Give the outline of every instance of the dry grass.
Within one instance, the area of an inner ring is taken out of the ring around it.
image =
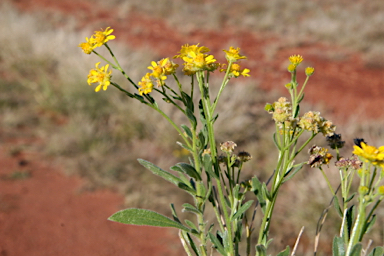
[[[46,18],[19,14],[11,8],[3,5],[0,10],[0,72],[5,78],[0,84],[0,110],[1,124],[7,135],[11,135],[21,127],[30,127],[34,135],[46,138],[45,152],[64,164],[69,174],[78,174],[89,180],[88,190],[103,187],[113,188],[125,194],[127,206],[153,209],[166,213],[170,201],[178,205],[188,199],[179,195],[178,190],[147,171],[136,162],[136,158],[144,158],[166,169],[178,161],[188,161],[183,157],[176,157],[178,135],[160,116],[147,107],[121,95],[112,88],[105,92],[95,93],[86,83],[85,78],[89,70],[97,60],[94,56],[83,55],[77,45],[89,32],[75,32],[71,23],[59,31],[54,29],[55,23],[49,25],[42,21]],[[380,22],[381,1],[370,1],[369,6],[378,5],[370,16],[365,9],[361,10],[356,3],[342,6],[329,1],[301,3],[297,1],[284,2],[277,0],[261,2],[239,0],[236,8],[227,8],[232,1],[221,1],[220,9],[212,1],[200,6],[192,1],[170,1],[168,8],[163,2],[151,1],[138,5],[134,2],[123,2],[127,10],[149,11],[158,8],[157,15],[169,15],[169,22],[175,25],[191,15],[196,23],[187,26],[200,27],[198,15],[209,17],[209,22],[205,24],[207,29],[219,29],[226,23],[248,29],[293,34],[297,34],[296,43],[304,42],[310,36],[315,40],[335,40],[340,44],[358,48],[368,52],[371,46],[377,51],[381,51],[375,44],[378,33],[368,42],[358,42],[357,37],[374,30],[374,26],[364,29],[358,21],[368,16],[374,22]],[[238,82],[230,85],[224,95],[218,110],[221,114],[216,124],[216,129],[219,141],[233,140],[237,142],[239,150],[246,150],[253,155],[253,160],[245,169],[243,179],[256,175],[265,180],[274,168],[275,150],[271,139],[273,123],[263,109],[265,102],[272,102],[278,98],[277,94],[261,92],[255,85],[255,80],[249,83]],[[302,225],[307,226],[307,239],[312,244],[317,217],[331,198],[319,172],[306,169],[283,188],[284,196],[278,204],[275,217],[276,226],[272,231],[277,247],[282,248],[296,235]],[[148,52],[133,51],[114,42],[113,48],[134,81],[139,81],[152,57]],[[352,121],[342,131],[344,138],[349,141],[345,155],[351,151],[351,138],[362,137],[376,145],[384,144],[382,123],[359,125]],[[331,218],[324,232],[325,244],[329,243],[331,234],[335,232],[335,218]],[[186,121],[163,102],[159,102],[162,108],[179,123]],[[310,255],[311,248],[304,245],[300,255]],[[126,84],[122,78],[115,74],[117,81]],[[292,24],[288,33],[285,27],[287,23]],[[342,25],[344,29],[341,37],[339,29]],[[350,33],[354,26],[358,33]],[[380,234],[375,234],[376,241],[380,239]],[[356,18],[348,19],[348,13]],[[352,20],[346,25],[346,19]]]
[[[225,29],[227,25],[243,30],[249,30],[256,33],[262,32],[273,35],[278,35],[284,39],[284,46],[295,46],[316,42],[325,43],[347,47],[364,53],[367,65],[371,67],[384,67],[383,59],[376,57],[384,54],[384,48],[382,43],[384,38],[384,32],[382,24],[384,23],[384,4],[383,0],[359,1],[335,1],[331,0],[297,1],[273,0],[266,1],[232,0],[200,0],[196,1],[186,0],[165,0],[161,1],[149,0],[144,2],[115,0],[106,2],[98,1],[109,6],[119,6],[121,16],[129,15],[130,12],[140,12],[147,13],[153,16],[166,19],[169,24],[180,32],[188,34],[193,31],[204,29],[209,30],[216,30]]]

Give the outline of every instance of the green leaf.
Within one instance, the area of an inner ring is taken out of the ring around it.
[[[192,152],[192,149],[186,145],[178,141],[175,143],[177,144],[183,148],[189,151],[190,152]]]
[[[189,244],[195,253],[196,255],[200,255],[195,244],[193,240],[189,234],[189,233],[184,232],[182,233],[186,233],[188,240]]]
[[[384,255],[384,247],[377,247],[375,248],[374,248],[370,254],[367,256],[380,256]]]
[[[355,192],[347,198],[346,203],[352,200],[356,194],[356,192]]]
[[[190,139],[191,139],[192,141],[193,137],[192,133],[189,127],[183,124],[181,126],[182,128]]]
[[[125,224],[138,225],[143,225],[161,227],[171,227],[180,229],[185,231],[190,232],[190,229],[175,221],[156,212],[144,209],[131,208],[123,210],[117,212],[108,218],[109,220]]]
[[[364,231],[363,229],[362,235],[363,235],[369,232],[373,226],[376,221],[377,217],[375,213],[374,216],[373,214],[370,220],[367,220],[365,227],[364,225]]]
[[[274,133],[273,135],[273,139],[275,146],[279,149],[277,150],[281,151],[281,149],[276,139],[276,133]]]
[[[188,203],[186,203],[181,206],[184,208],[183,211],[193,212],[194,213],[200,215],[204,214],[203,213],[197,209],[197,208],[192,205]]]
[[[266,256],[266,249],[264,245],[260,244],[258,245],[256,245],[256,256]]]
[[[186,219],[185,222],[192,230],[191,229],[192,233],[198,234],[199,233],[197,228],[195,224],[191,221]]]
[[[299,104],[304,98],[304,92],[301,97],[298,99],[297,103]]]
[[[179,163],[175,165],[179,167],[180,167],[182,171],[191,177],[198,181],[201,181],[201,177],[200,175],[192,165],[185,163]]]
[[[227,255],[222,244],[221,243],[218,238],[211,233],[208,233],[210,239],[216,250],[222,255]]]
[[[277,256],[289,256],[290,252],[290,248],[288,245],[285,250],[280,252],[280,253],[277,254]]]
[[[304,162],[294,166],[288,170],[284,176],[286,177],[284,178],[282,183],[284,183],[292,178],[293,178],[294,175],[302,168],[305,163],[306,165],[306,162]]]
[[[196,196],[197,192],[196,194],[196,190],[195,190],[189,186],[184,183],[179,183],[178,186],[180,188],[191,194],[192,196]]]
[[[256,196],[259,202],[261,208],[263,212],[265,212],[266,206],[266,197],[264,193],[263,192],[262,185],[258,178],[255,175],[252,179],[252,190]]]
[[[360,256],[361,254],[362,248],[362,244],[360,243],[356,244],[355,244],[349,256]]]
[[[213,171],[213,166],[212,162],[211,157],[209,154],[205,154],[203,157],[203,163],[204,169],[209,176],[216,179],[220,177]]]
[[[341,237],[335,236],[333,242],[332,248],[333,256],[345,256],[345,249],[343,239]]]
[[[197,125],[197,121],[195,115],[194,117],[194,113],[190,110],[192,109],[187,108],[186,110],[186,114],[191,123],[191,124],[193,127],[195,129]]]
[[[343,218],[343,213],[340,206],[338,197],[336,196],[334,196],[334,207],[340,218]]]
[[[236,213],[231,217],[231,221],[233,221],[240,218],[243,213],[247,210],[248,210],[251,205],[252,205],[253,201],[254,200],[251,200],[242,205]]]
[[[153,174],[157,175],[174,184],[178,186],[179,183],[182,183],[182,180],[170,173],[166,171],[147,161],[142,159],[138,159],[138,162],[153,173]]]
[[[184,100],[183,103],[184,101],[185,106],[193,112],[194,110],[194,104],[192,99],[187,93],[183,92],[181,92],[181,94]]]
[[[297,105],[296,111],[295,112],[293,116],[294,116],[295,119],[298,115],[300,111],[300,105]],[[304,93],[303,96],[304,98]]]

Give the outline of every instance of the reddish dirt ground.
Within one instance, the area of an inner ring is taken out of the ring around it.
[[[147,255],[179,255],[180,249],[176,231],[146,227],[137,227],[118,224],[107,221],[107,217],[119,209],[123,202],[122,196],[109,191],[85,192],[81,190],[85,182],[75,177],[65,177],[58,168],[46,162],[43,157],[36,153],[24,151],[14,156],[9,154],[9,148],[3,145],[0,150],[0,256],[39,255],[128,255],[132,256]],[[261,50],[280,38],[269,35],[262,35],[243,31],[239,32],[227,26],[222,32],[208,31],[195,31],[187,34],[177,33],[163,21],[138,13],[132,13],[126,18],[115,18],[113,9],[109,10],[93,4],[89,1],[68,0],[64,1],[38,0],[10,1],[23,12],[45,12],[60,13],[78,19],[79,28],[90,27],[90,31],[109,26],[115,29],[115,34],[119,40],[124,41],[132,47],[151,47],[160,56],[172,56],[184,43],[200,43],[214,49],[225,49],[228,41],[235,41],[249,59],[247,63],[252,72],[252,76],[258,79],[262,88],[271,89],[287,82],[289,75],[284,72],[287,57],[294,54],[303,54],[307,65],[316,67],[316,73],[311,79],[312,86],[307,89],[306,97],[312,102],[324,104],[331,113],[340,118],[358,114],[358,121],[381,118],[384,106],[382,99],[384,73],[382,69],[370,69],[366,67],[361,55],[346,50],[319,44],[311,44],[301,47],[278,48],[273,58],[269,58]],[[19,179],[14,176],[17,170],[30,175],[25,179]],[[335,52],[344,57],[336,61],[326,56]]]

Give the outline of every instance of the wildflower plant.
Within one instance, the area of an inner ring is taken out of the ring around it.
[[[250,70],[240,66],[240,62],[248,58],[240,53],[240,48],[231,47],[224,51],[226,63],[218,63],[208,47],[197,45],[183,45],[178,53],[172,58],[164,58],[158,61],[152,61],[148,67],[148,71],[137,84],[123,70],[107,42],[116,38],[112,35],[113,29],[109,28],[96,32],[79,45],[86,54],[97,54],[107,65],[100,67],[100,61],[88,75],[88,84],[99,83],[94,91],[107,90],[110,84],[132,99],[137,100],[156,111],[167,120],[180,136],[177,143],[181,148],[189,153],[189,163],[176,163],[167,171],[143,159],[137,159],[145,168],[176,186],[190,195],[193,199],[193,204],[186,203],[181,206],[183,212],[190,212],[196,215],[194,219],[180,220],[177,206],[171,205],[172,219],[150,210],[130,208],[118,212],[112,215],[109,220],[127,224],[179,228],[179,236],[187,256],[196,255],[201,256],[212,255],[214,251],[225,256],[249,255],[254,254],[258,256],[266,255],[272,240],[269,234],[276,202],[282,185],[292,179],[297,172],[306,164],[319,168],[325,164],[329,164],[332,157],[327,149],[314,146],[310,149],[310,161],[296,163],[298,155],[307,148],[312,139],[320,134],[327,138],[337,151],[343,144],[335,131],[336,127],[328,120],[322,117],[319,112],[310,111],[304,114],[300,114],[300,104],[304,98],[304,90],[309,79],[314,72],[314,67],[305,68],[306,80],[300,87],[296,77],[297,67],[303,62],[303,57],[299,55],[289,57],[290,63],[287,68],[291,75],[290,81],[286,86],[291,98],[280,97],[276,102],[265,105],[265,110],[272,115],[275,125],[274,140],[278,154],[275,168],[267,181],[259,180],[256,172],[251,179],[243,180],[241,174],[244,165],[253,158],[251,154],[244,151],[236,153],[236,143],[232,141],[218,143],[215,138],[215,122],[219,117],[216,109],[222,94],[231,79],[241,76],[250,77]],[[372,210],[368,215],[363,215],[367,205],[375,200],[380,203],[384,194],[384,187],[379,185],[383,176],[384,150],[381,146],[377,149],[363,143],[353,152],[362,158],[363,168],[360,168],[359,160],[352,158],[348,160],[337,157],[341,178],[341,187],[343,204],[337,204],[339,211],[343,213],[343,223],[354,211],[346,205],[350,201],[351,179],[358,175],[363,181],[359,189],[359,213],[354,228],[350,230],[350,223],[342,226],[341,238],[335,238],[334,255],[355,255],[356,246],[373,222],[374,215]],[[160,95],[162,100],[173,105],[175,109],[187,117],[189,124],[177,124],[165,113],[152,95],[156,93]],[[217,94],[213,95],[210,84],[211,73],[219,71],[224,75]],[[124,76],[132,87],[128,89],[114,82],[109,67],[118,71]],[[191,83],[187,85],[180,84],[177,71],[181,66],[183,74],[190,77]],[[112,61],[97,53],[96,47],[107,47]],[[210,208],[214,213],[217,221],[209,222],[206,215]],[[290,255],[290,249],[288,245],[278,256]],[[172,78],[177,83],[172,87],[168,83]],[[257,244],[251,245],[253,237],[257,238]],[[335,190],[330,186],[332,196],[336,197]],[[374,203],[373,211],[379,204]],[[253,194],[254,200],[248,198]]]

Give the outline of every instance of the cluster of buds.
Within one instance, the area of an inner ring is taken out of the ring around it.
[[[356,155],[351,156],[353,157],[347,158],[340,158],[339,161],[337,161],[335,162],[335,166],[339,168],[346,169],[350,168],[350,167],[356,170],[360,169],[362,165],[362,163],[358,158]]]
[[[310,157],[308,163],[311,167],[312,168],[316,168],[320,167],[324,164],[329,164],[329,163],[333,156],[330,153],[329,154],[327,149],[315,145],[311,147],[308,152],[310,155]]]
[[[330,136],[326,136],[326,141],[327,141],[329,146],[333,149],[339,149],[344,147],[345,141],[342,141],[341,138],[341,134],[338,134],[334,133],[334,134]]]
[[[305,130],[311,131],[317,134],[317,133],[321,132],[324,136],[331,136],[334,134],[336,127],[331,121],[327,120],[320,116],[319,112],[308,111],[310,112],[305,113],[300,119],[298,123],[299,127]]]
[[[283,123],[287,121],[292,121],[292,107],[291,103],[287,101],[288,100],[284,97],[280,97],[277,101],[272,104],[267,103],[265,107],[265,109],[268,113],[272,114],[272,119],[277,123]]]
[[[238,167],[243,163],[248,161],[252,159],[252,157],[248,152],[242,151],[237,154],[239,155],[232,154],[234,150],[237,145],[234,141],[228,141],[221,144],[220,145],[220,149],[227,154],[226,155],[221,155],[217,158],[220,163],[227,163],[228,161],[228,157],[230,157],[230,161],[232,164],[232,166]]]

